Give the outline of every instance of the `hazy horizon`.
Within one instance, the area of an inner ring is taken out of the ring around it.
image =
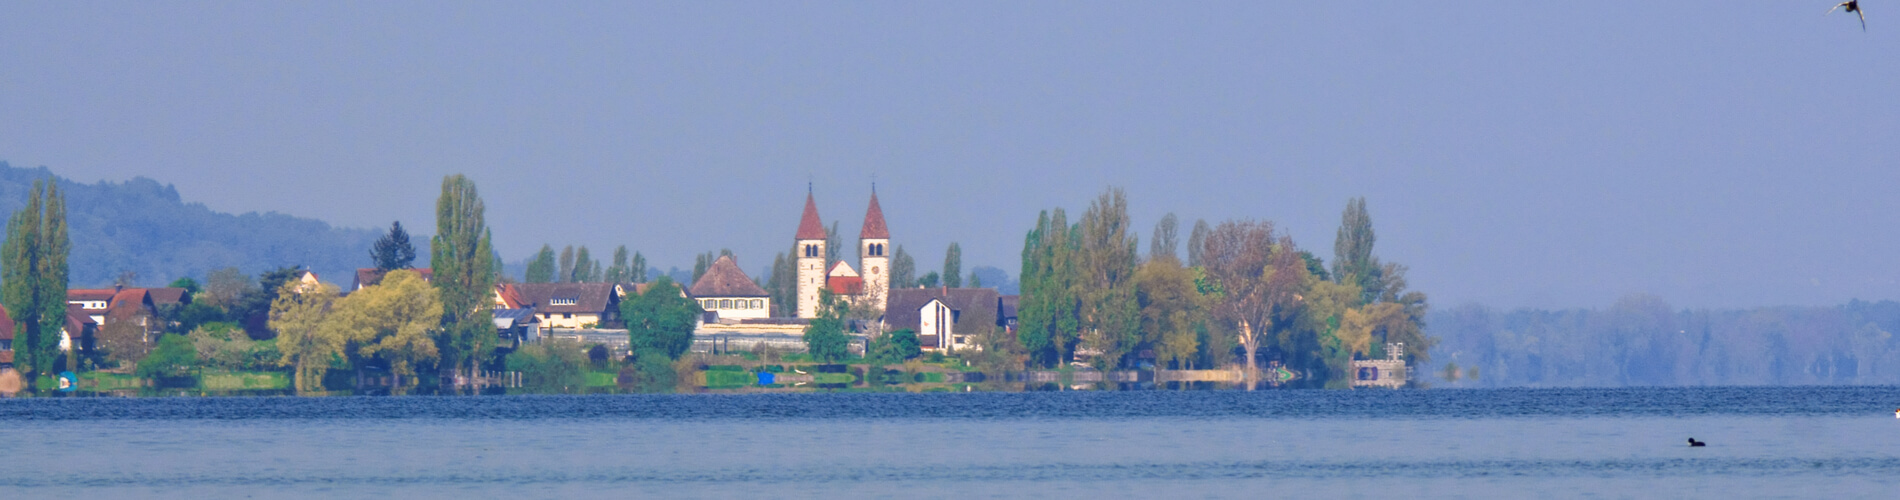
[[[1831,3],[1749,2],[1719,5],[1606,3],[1306,4],[965,3],[953,5],[813,4],[566,4],[517,9],[503,3],[223,4],[214,9],[133,3],[0,5],[0,160],[88,183],[150,177],[219,212],[280,212],[348,227],[385,228],[392,219],[429,233],[442,175],[465,173],[479,184],[503,259],[518,263],[544,244],[589,246],[600,258],[622,243],[647,255],[650,266],[690,268],[694,254],[730,247],[753,274],[789,247],[808,184],[824,219],[855,237],[874,181],[894,238],[916,257],[920,274],[938,266],[949,242],[961,242],[964,269],[995,265],[1016,276],[1023,236],[1040,210],[1061,207],[1078,216],[1104,187],[1125,187],[1144,248],[1153,223],[1170,211],[1191,223],[1245,217],[1272,219],[1303,247],[1330,261],[1334,229],[1348,197],[1367,196],[1382,259],[1411,266],[1411,285],[1442,308],[1472,302],[1498,307],[1603,307],[1630,293],[1654,293],[1678,307],[1817,305],[1900,298],[1900,233],[1900,203],[1881,188],[1895,184],[1900,105],[1900,68],[1879,62],[1895,46],[1900,18],[1874,11],[1864,33],[1851,17],[1821,15]]]

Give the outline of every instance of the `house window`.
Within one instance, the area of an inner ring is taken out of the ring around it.
[[[578,301],[577,298],[551,298],[549,302],[550,305],[576,305]]]
[[[764,308],[762,300],[755,300],[757,299],[751,301],[751,309],[762,309]]]
[[[563,313],[563,318],[566,319],[572,319],[572,313]]]
[[[727,309],[732,308],[732,301],[729,299],[723,299],[719,301],[719,307],[722,309]]]
[[[718,303],[714,300],[709,299],[704,301],[703,302],[703,308],[708,309],[716,309]]]

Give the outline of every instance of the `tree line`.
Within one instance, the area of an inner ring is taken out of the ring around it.
[[[984,348],[1014,356],[1033,368],[1081,362],[1103,370],[1136,366],[1148,359],[1166,368],[1211,368],[1239,365],[1256,374],[1262,362],[1277,362],[1303,376],[1294,383],[1315,386],[1345,386],[1351,359],[1384,356],[1385,343],[1405,343],[1404,358],[1416,363],[1426,362],[1435,340],[1424,334],[1427,295],[1407,289],[1404,265],[1382,262],[1373,254],[1374,232],[1363,198],[1351,200],[1342,214],[1332,270],[1267,220],[1235,219],[1213,225],[1197,220],[1187,240],[1186,263],[1178,255],[1179,218],[1170,213],[1155,225],[1146,257],[1140,253],[1139,238],[1130,223],[1126,194],[1119,188],[1103,192],[1073,224],[1061,207],[1042,212],[1024,240],[1017,335],[993,335],[984,340]]]
[[[1593,386],[1887,384],[1900,383],[1900,342],[1892,332],[1900,331],[1900,303],[1855,301],[1837,306],[1806,307],[1794,306],[1718,309],[1677,308],[1655,295],[1639,294],[1625,296],[1607,308],[1546,310],[1538,309],[1503,310],[1469,304],[1431,314],[1432,333],[1444,340],[1438,350],[1444,364],[1432,367],[1440,384],[1471,386]]]
[[[643,254],[634,251],[630,256],[627,246],[621,244],[613,251],[611,263],[604,267],[600,261],[593,258],[586,246],[575,247],[571,245],[564,247],[557,258],[551,245],[545,244],[528,262],[523,278],[525,283],[645,283],[648,278],[648,264]]]

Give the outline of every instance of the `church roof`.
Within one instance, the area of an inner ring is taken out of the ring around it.
[[[809,193],[795,238],[799,240],[826,240],[828,235],[818,214],[813,196]]]
[[[769,293],[752,281],[736,264],[731,256],[720,256],[699,279],[694,282],[689,293],[693,297],[770,297]],[[813,213],[808,209],[808,214]]]
[[[889,239],[890,237],[876,194],[873,192],[869,203],[860,237],[862,239]]]
[[[827,274],[827,276],[843,276],[856,277],[860,275],[847,263],[843,261],[838,261]]]

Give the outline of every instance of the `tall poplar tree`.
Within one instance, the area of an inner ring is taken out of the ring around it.
[[[603,281],[610,283],[619,283],[634,282],[631,278],[631,271],[629,267],[629,255],[628,250],[624,244],[616,248],[612,257],[612,263],[606,270],[603,277]]]
[[[891,288],[915,288],[917,279],[914,259],[901,244],[896,246],[892,254],[890,277]]]
[[[647,261],[643,254],[635,251],[631,260],[630,267],[631,281],[635,283],[646,283],[648,280],[648,266]]]
[[[5,242],[0,244],[0,275],[4,282],[0,297],[15,323],[16,339],[16,364],[38,375],[60,371],[61,360],[58,345],[66,314],[66,296],[70,245],[65,218],[65,206],[55,181],[36,181],[28,197],[27,205],[8,220]]]
[[[459,174],[445,177],[437,208],[437,230],[432,245],[433,284],[440,292],[443,309],[443,341],[436,344],[442,348],[442,364],[447,368],[458,371],[465,367],[471,379],[491,354],[497,342],[491,315],[493,289],[498,279],[491,261],[494,257],[489,229],[485,223],[485,207],[472,180]]]
[[[1178,246],[1178,217],[1172,213],[1167,213],[1155,226],[1150,248],[1149,259],[1156,259],[1165,258],[1178,260],[1177,250]]]
[[[555,282],[564,283],[572,282],[575,266],[575,248],[571,245],[567,245],[561,252],[559,256],[559,265],[556,277]]]
[[[1140,340],[1140,312],[1136,294],[1135,276],[1139,257],[1138,238],[1132,234],[1125,193],[1120,188],[1111,188],[1093,202],[1080,223],[1081,228],[1080,255],[1074,287],[1079,306],[1078,315],[1083,343],[1097,353],[1094,363],[1099,369],[1116,368]]]
[[[961,288],[963,284],[961,268],[961,252],[959,243],[952,242],[946,250],[941,276],[943,281],[943,285],[950,288]]]
[[[770,314],[779,317],[793,316],[796,310],[796,259],[788,257],[789,253],[781,252],[775,256],[770,274],[764,287],[769,293],[773,310]]]
[[[1205,266],[1204,256],[1206,241],[1212,229],[1204,219],[1197,219],[1191,231],[1187,246],[1188,268]]]
[[[1073,279],[1074,229],[1067,223],[1065,212],[1059,208],[1039,214],[1036,228],[1026,236],[1022,260],[1018,339],[1034,364],[1052,366],[1066,361],[1072,357],[1077,329],[1076,306],[1072,288]]]
[[[1383,281],[1381,264],[1373,254],[1373,249],[1376,239],[1364,197],[1350,199],[1342,214],[1342,220],[1336,236],[1332,274],[1335,280],[1341,283],[1359,286],[1362,291],[1362,302],[1369,303],[1381,295]]]
[[[525,283],[553,283],[555,272],[555,254],[550,245],[545,244],[538,253],[528,262],[524,277]]]
[[[572,276],[568,281],[575,283],[586,283],[599,281],[599,263],[592,258],[589,249],[583,245],[577,251],[575,255],[575,263]]]

